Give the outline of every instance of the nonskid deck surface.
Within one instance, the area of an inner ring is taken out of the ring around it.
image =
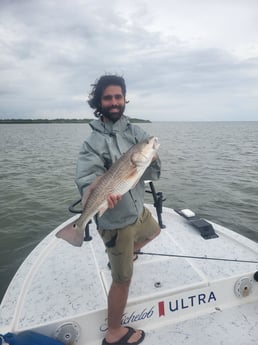
[[[147,329],[145,342],[149,345],[154,345],[158,344],[163,345],[171,344],[196,345],[256,345],[258,342],[258,302],[251,304],[247,304],[223,310],[216,310],[208,314],[197,316],[193,318],[178,322],[174,324],[169,324],[149,330]]]
[[[84,339],[93,344],[97,338],[101,339],[106,327],[106,301],[111,279],[110,271],[107,266],[107,256],[101,239],[92,225],[91,234],[94,240],[85,242],[81,248],[74,247],[61,240],[56,239],[53,232],[39,244],[20,268],[10,286],[0,308],[0,324],[9,331],[31,328],[53,332],[57,324],[73,319],[82,326],[87,320],[89,339],[85,333],[79,345],[83,344]],[[216,323],[218,328],[223,329],[219,326],[222,316],[234,309],[240,317],[244,318],[241,304],[252,303],[258,300],[258,283],[252,281],[252,291],[248,297],[237,297],[234,292],[236,282],[243,277],[250,280],[254,272],[258,270],[258,264],[193,259],[150,255],[140,255],[134,266],[134,273],[127,306],[123,319],[123,325],[141,326],[148,330],[149,336],[158,341],[159,336],[167,337],[170,333],[179,334],[180,343],[185,335],[184,344],[188,344],[186,339],[190,329],[185,328],[200,320],[200,330],[205,326],[203,320],[210,319],[210,323]],[[249,240],[216,225],[215,230],[220,235],[217,239],[204,240],[195,228],[189,226],[188,222],[170,209],[163,208],[163,220],[166,227],[159,237],[145,247],[142,252],[154,253],[188,255],[251,260],[258,261],[258,245]],[[257,322],[258,318],[257,302],[250,307],[255,309],[246,318],[252,327],[257,327],[253,332],[258,336]],[[177,330],[185,323],[184,327],[186,334]],[[237,320],[231,316],[232,325],[237,325]],[[215,326],[211,334],[217,333]],[[154,215],[156,210],[150,207]]]

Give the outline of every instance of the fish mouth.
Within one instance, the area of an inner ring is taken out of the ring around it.
[[[149,145],[151,145],[152,149],[158,149],[158,148],[160,145],[158,139],[158,137],[152,136],[148,138],[144,141],[146,145],[147,144],[150,147]]]
[[[158,138],[159,137],[153,137],[153,149],[157,149],[160,145]]]

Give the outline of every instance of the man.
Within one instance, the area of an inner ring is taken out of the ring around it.
[[[159,226],[150,213],[144,206],[144,179],[158,179],[160,175],[160,159],[156,156],[136,186],[136,187],[121,197],[120,195],[110,195],[108,199],[109,209],[97,220],[98,230],[103,240],[107,250],[113,280],[110,289],[108,297],[108,330],[102,344],[131,344],[136,345],[143,341],[145,335],[144,331],[121,326],[122,317],[127,301],[130,283],[133,271],[133,262],[136,258],[134,253],[157,236],[160,232]],[[95,109],[94,114],[98,119],[91,122],[92,133],[84,143],[79,155],[77,166],[76,181],[81,194],[85,193],[89,185],[99,176],[103,175],[116,160],[133,145],[150,136],[138,126],[132,125],[124,114],[126,99],[126,86],[123,78],[115,75],[104,75],[94,85],[88,101],[91,108]]]

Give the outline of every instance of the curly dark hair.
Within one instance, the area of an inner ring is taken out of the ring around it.
[[[102,115],[101,104],[101,97],[103,92],[105,88],[111,85],[113,85],[120,86],[122,90],[124,97],[126,96],[126,87],[124,78],[120,76],[114,75],[102,75],[94,84],[90,85],[93,86],[92,90],[89,95],[88,103],[91,108],[96,109],[93,114],[97,117],[99,117]]]

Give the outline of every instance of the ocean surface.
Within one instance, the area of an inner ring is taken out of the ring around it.
[[[140,124],[146,131],[158,137],[161,145],[159,152],[162,162],[162,177],[155,185],[157,191],[162,191],[166,199],[164,206],[175,208],[189,208],[201,216],[225,226],[258,242],[258,122],[181,122],[162,123],[157,122],[148,124]],[[0,129],[0,290],[0,301],[16,270],[33,248],[54,228],[71,216],[67,207],[79,197],[74,181],[74,175],[78,152],[84,139],[90,132],[89,124],[1,124]]]

